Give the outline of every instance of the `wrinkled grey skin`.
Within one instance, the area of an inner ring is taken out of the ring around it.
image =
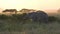
[[[37,15],[36,18],[37,16],[37,21],[42,22],[48,23],[48,16],[45,12],[41,11],[37,11]]]
[[[45,12],[41,11],[38,11],[36,12],[29,13],[23,18],[27,19],[31,19],[35,22],[43,22],[48,23],[48,16]]]

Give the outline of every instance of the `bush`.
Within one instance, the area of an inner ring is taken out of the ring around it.
[[[8,19],[9,17],[3,14],[1,16],[0,14],[0,19]]]
[[[49,22],[53,22],[58,20],[58,18],[54,16],[49,16]]]
[[[12,18],[19,21],[24,21],[23,17],[26,15],[25,13],[23,14],[14,14],[13,13]]]

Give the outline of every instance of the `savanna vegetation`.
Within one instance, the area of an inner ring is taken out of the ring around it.
[[[49,16],[49,23],[47,24],[43,23],[39,24],[39,22],[35,22],[37,23],[30,21],[32,20],[27,19],[29,20],[24,20],[23,18],[25,14],[26,13],[22,14],[14,14],[9,16],[5,15],[4,14],[0,15],[0,34],[60,34],[60,17],[58,16]]]

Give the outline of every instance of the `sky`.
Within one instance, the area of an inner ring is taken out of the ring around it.
[[[0,0],[0,8],[5,9],[15,9],[19,10],[23,8],[34,9],[39,10],[52,9],[56,9],[60,8],[60,0]]]

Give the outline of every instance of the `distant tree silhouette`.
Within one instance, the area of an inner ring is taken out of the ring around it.
[[[11,12],[9,13],[15,12],[13,13],[17,14],[17,10],[15,9],[6,9],[2,11],[4,12],[2,13],[7,12]]]
[[[24,8],[19,11],[23,13],[27,13],[27,14],[31,12],[32,12],[37,10],[30,9],[26,9]]]
[[[58,10],[58,14],[60,14],[60,7]]]
[[[28,13],[30,11],[27,9],[23,9],[19,11],[23,13]]]

